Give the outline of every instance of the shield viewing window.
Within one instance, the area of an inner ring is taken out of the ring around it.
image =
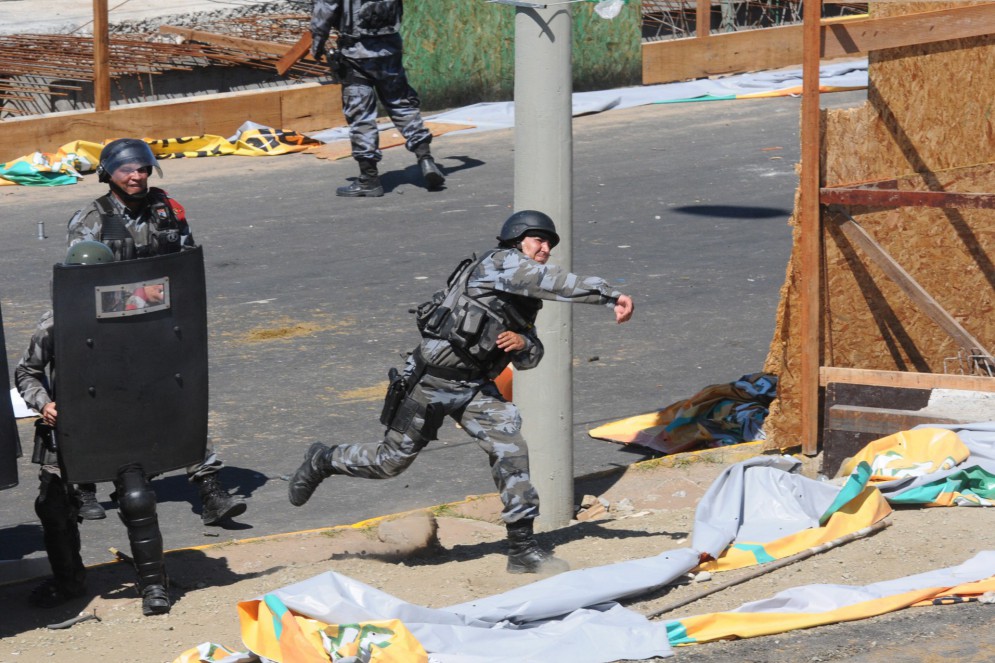
[[[170,298],[169,277],[162,278],[133,283],[113,285],[95,286],[96,317],[100,319],[142,315],[171,308]]]

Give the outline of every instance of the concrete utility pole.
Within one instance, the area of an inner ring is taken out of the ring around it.
[[[552,8],[516,7],[515,40],[515,132],[514,210],[535,209],[548,214],[556,225],[561,241],[553,252],[551,262],[571,270],[572,200],[572,87],[571,4],[562,4]],[[546,530],[566,526],[573,515],[572,317],[569,303],[546,302],[536,324],[545,348],[545,357],[536,369],[516,373],[514,386],[515,400],[521,409],[524,421],[523,433],[529,444],[532,477],[541,498],[540,526]]]

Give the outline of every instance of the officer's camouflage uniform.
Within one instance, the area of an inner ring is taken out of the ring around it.
[[[396,127],[405,138],[407,149],[414,152],[419,145],[429,145],[433,135],[425,128],[420,112],[420,100],[415,90],[410,86],[402,62],[402,42],[400,28],[403,11],[401,0],[316,0],[312,13],[311,30],[315,40],[325,40],[333,30],[339,33],[337,45],[340,56],[339,76],[341,80],[343,113],[349,125],[353,157],[357,160],[380,162],[382,155],[376,121],[377,96]]]
[[[161,252],[196,246],[182,206],[164,191],[155,187],[150,187],[145,204],[136,212],[130,211],[116,196],[108,194],[75,213],[68,223],[67,246],[71,247],[81,241],[90,240],[104,243],[113,251],[116,261],[153,256]],[[195,481],[215,474],[225,466],[209,445],[204,460],[186,468],[188,479]],[[119,215],[128,236],[119,239],[109,238],[105,230],[99,201],[109,204],[114,213]],[[164,240],[166,227],[175,230],[175,236]]]
[[[150,187],[145,204],[136,212],[132,212],[115,196],[109,194],[92,202],[86,207],[76,212],[68,223],[67,243],[68,247],[85,240],[102,242],[112,249],[116,260],[132,259],[156,255],[161,252],[158,247],[160,233],[165,226],[176,226],[176,249],[195,246],[182,206],[161,189]],[[106,202],[114,213],[120,216],[128,236],[120,238],[106,236],[100,202]]]
[[[86,573],[80,554],[80,537],[77,519],[80,503],[75,490],[63,480],[56,451],[52,439],[52,429],[39,420],[36,424],[35,446],[32,460],[41,465],[39,493],[35,503],[35,508],[43,527],[45,546],[55,579],[59,586],[65,589],[82,591]],[[27,405],[39,412],[54,399],[55,368],[52,312],[48,311],[42,316],[32,337],[29,346],[14,370],[15,385]]]
[[[408,379],[422,372],[408,394],[421,406],[403,433],[389,427],[382,442],[333,446],[326,457],[332,473],[365,478],[387,478],[396,476],[406,469],[425,445],[436,438],[439,427],[447,415],[455,419],[489,456],[493,476],[504,506],[502,518],[507,523],[536,518],[539,513],[539,498],[530,478],[527,445],[521,434],[521,418],[517,407],[501,396],[493,380],[509,363],[522,370],[536,367],[543,355],[543,347],[532,327],[519,333],[525,338],[525,348],[517,352],[501,353],[486,366],[476,366],[459,355],[447,340],[425,338],[406,364],[405,374]],[[534,321],[543,300],[600,304],[613,308],[621,294],[600,278],[578,276],[553,265],[543,265],[530,259],[517,248],[501,248],[488,253],[473,270],[467,281],[467,294],[490,306],[509,301],[529,324]],[[418,368],[420,361],[427,365],[423,372]]]

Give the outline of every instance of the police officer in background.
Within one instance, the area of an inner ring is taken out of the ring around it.
[[[476,259],[466,259],[449,278],[448,286],[416,311],[422,340],[407,361],[403,376],[391,369],[391,384],[380,421],[388,428],[382,441],[328,446],[316,441],[307,449],[304,462],[289,480],[289,500],[295,507],[306,503],[322,480],[334,474],[383,480],[401,474],[430,441],[437,439],[437,431],[448,414],[487,452],[494,480],[503,503],[502,517],[507,527],[509,544],[508,573],[552,573],[567,570],[567,564],[539,546],[534,537],[533,521],[539,514],[539,497],[530,479],[528,449],[520,432],[521,420],[517,407],[503,398],[493,380],[510,364],[521,370],[536,367],[544,353],[533,324],[544,300],[600,304],[612,310],[618,323],[629,321],[635,308],[631,298],[611,288],[602,278],[575,275],[547,262],[559,239],[552,219],[542,212],[528,210],[515,213],[505,221],[498,238],[499,245]]]
[[[99,181],[109,185],[109,192],[75,213],[69,222],[67,241],[69,248],[84,240],[101,242],[110,248],[115,260],[127,260],[170,253],[195,245],[187,222],[184,208],[161,189],[149,186],[148,180],[154,168],[161,178],[162,171],[148,144],[137,138],[124,138],[110,142],[102,149],[97,172]],[[187,468],[188,479],[198,485],[202,506],[201,518],[205,525],[214,525],[244,513],[247,507],[244,499],[229,494],[221,485],[217,474],[224,464],[210,447],[203,461]],[[97,499],[94,484],[82,484],[80,488],[82,504],[81,516],[87,519],[104,518],[104,512]]]
[[[425,128],[420,112],[420,99],[409,83],[402,62],[402,41],[400,30],[403,11],[402,0],[314,0],[311,24],[312,41],[311,55],[319,61],[326,53],[326,45],[331,32],[337,32],[337,43],[333,52],[327,53],[333,72],[341,82],[343,113],[349,125],[353,157],[358,163],[361,175],[349,185],[337,188],[336,195],[348,197],[378,197],[384,195],[376,164],[382,159],[376,120],[377,97],[406,141],[406,148],[416,155],[422,175],[429,189],[439,189],[446,179],[430,154],[431,133]]]
[[[26,351],[14,370],[15,385],[26,403],[41,414],[41,419],[37,421],[33,462],[41,465],[39,493],[35,502],[35,510],[42,524],[45,547],[53,575],[32,591],[28,601],[35,607],[52,608],[85,594],[85,570],[80,553],[81,543],[77,517],[81,504],[77,491],[63,479],[61,456],[55,442],[54,429],[59,421],[56,394],[56,367],[53,313],[49,310],[42,317]],[[162,538],[156,513],[156,496],[140,464],[132,463],[120,470],[114,482],[122,520],[127,528],[133,558],[137,572],[143,612],[145,616],[168,613],[172,604],[167,591]],[[93,241],[82,241],[69,248],[65,264],[93,264],[113,262],[116,258],[107,246]]]

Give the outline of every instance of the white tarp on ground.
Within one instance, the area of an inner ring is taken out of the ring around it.
[[[982,551],[960,565],[862,586],[819,584],[797,587],[782,591],[770,598],[744,604],[731,612],[746,613],[821,613],[904,593],[940,587],[953,587],[990,578],[995,572],[995,551]]]
[[[576,116],[657,103],[770,92],[797,87],[802,84],[802,70],[798,68],[740,74],[719,78],[608,90],[573,93],[572,98],[572,114]],[[473,126],[467,131],[481,131],[514,127],[514,101],[479,103],[426,117],[426,121],[442,123],[465,124]],[[820,86],[851,88],[866,87],[868,83],[867,60],[864,59],[826,64],[820,67]],[[348,138],[348,127],[339,127],[309,134],[313,138],[325,143]],[[381,129],[393,126],[387,122]]]
[[[652,621],[614,602],[620,599],[646,593],[673,582],[698,565],[700,551],[717,555],[735,540],[745,526],[751,537],[785,536],[818,525],[820,516],[831,506],[841,489],[796,475],[801,463],[791,457],[756,457],[727,468],[703,497],[696,514],[694,547],[670,551],[656,557],[563,573],[499,595],[441,609],[432,609],[410,604],[345,576],[331,572],[272,592],[291,611],[331,624],[400,619],[434,659],[444,663],[478,663],[486,661],[562,661],[599,663],[621,659],[639,659],[671,655],[665,623]]]
[[[671,655],[664,624],[650,622],[640,615],[615,604],[575,610],[559,619],[520,623],[517,615],[507,615],[515,621],[495,623],[461,615],[451,609],[431,609],[410,604],[345,576],[331,572],[273,592],[290,610],[327,623],[340,624],[399,619],[429,653],[433,661],[444,663],[476,663],[506,661],[569,661],[576,663],[611,661],[626,658],[639,659]]]

